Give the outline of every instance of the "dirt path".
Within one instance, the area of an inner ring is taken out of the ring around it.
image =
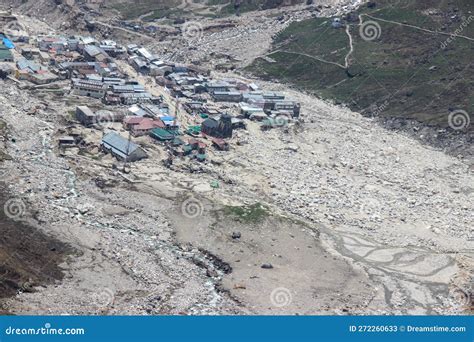
[[[328,61],[318,57],[308,54],[304,53],[287,51],[283,50],[276,50],[264,55],[267,56],[271,56],[271,55],[279,52],[282,53],[292,54],[296,55],[303,56],[322,62],[327,64],[331,64],[339,67],[343,69],[347,69],[345,68],[347,67],[339,63]],[[346,62],[347,60],[348,56],[347,58],[346,56]]]
[[[398,25],[412,28],[426,32],[438,35],[438,34],[453,37],[461,38],[466,39],[470,41],[474,41],[474,38],[468,37],[466,36],[453,33],[449,33],[437,31],[434,31],[420,27],[413,25],[398,22],[389,20],[387,20],[373,16],[366,14],[362,14],[359,16],[365,16],[378,21],[390,23]]]
[[[350,32],[350,26],[348,25],[346,25],[345,31],[349,39],[349,42],[350,50],[348,53],[345,58],[345,68],[346,70],[349,66],[349,59],[354,50],[353,41],[352,36]]]

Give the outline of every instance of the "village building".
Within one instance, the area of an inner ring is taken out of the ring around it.
[[[136,54],[150,62],[155,59],[154,55],[145,48],[141,47],[136,50]]]
[[[215,101],[232,102],[240,102],[242,99],[242,95],[240,92],[236,91],[216,91],[212,93],[212,96]]]
[[[38,85],[45,84],[58,80],[57,76],[50,72],[45,68],[38,64],[33,61],[29,60],[25,58],[22,58],[17,61],[17,67],[16,78],[20,80],[26,80]]]
[[[114,132],[110,132],[103,137],[101,143],[101,147],[104,152],[110,153],[118,159],[130,162],[132,162],[147,158],[146,152],[138,145],[129,140]]]
[[[69,77],[72,77],[74,75],[82,75],[95,74],[96,72],[96,63],[92,62],[63,62],[58,65],[59,69],[67,71],[69,73]]]
[[[132,54],[136,53],[136,52],[139,48],[140,47],[136,44],[130,44],[126,46],[126,49],[129,54]]]
[[[209,93],[218,92],[225,92],[229,91],[231,87],[229,83],[225,82],[207,82],[205,85],[206,89]]]
[[[46,84],[57,81],[59,79],[57,76],[50,72],[46,70],[41,70],[35,73],[27,73],[25,79],[35,84],[40,85]]]
[[[228,151],[229,149],[229,145],[225,140],[218,138],[212,138],[212,143],[215,148],[222,151]]]
[[[277,101],[273,102],[273,106],[272,110],[279,111],[286,111],[291,112],[293,117],[299,117],[300,113],[300,104],[296,102],[292,101],[288,101],[284,100],[285,101]]]
[[[110,87],[114,85],[121,85],[125,84],[125,80],[120,78],[114,77],[104,77],[98,74],[89,74],[85,76],[85,79],[93,81],[98,81],[102,82]]]
[[[140,136],[149,134],[152,130],[156,128],[160,128],[164,129],[165,127],[164,123],[159,119],[143,118],[142,118],[141,122],[135,125],[132,125],[131,130],[132,134],[135,136]]]
[[[106,61],[110,60],[110,57],[105,51],[98,47],[94,45],[86,45],[84,48],[83,52],[84,58],[88,61],[106,62]]]
[[[144,117],[136,116],[128,116],[124,118],[123,123],[123,127],[127,130],[131,130],[134,125],[137,125],[143,121]]]
[[[33,59],[34,57],[39,55],[40,51],[39,49],[35,48],[26,48],[26,47],[21,49],[21,55],[26,58],[29,59]]]
[[[70,37],[66,39],[67,45],[69,50],[72,51],[77,51],[80,43],[80,40],[78,38]]]
[[[125,92],[119,94],[121,101],[122,104],[129,105],[137,104],[142,103],[151,103],[153,98],[152,95],[147,92],[139,92],[135,93]]]
[[[180,127],[179,123],[177,122],[177,118],[174,116],[161,116],[160,119],[165,125],[166,129],[170,130],[171,131],[178,131]]]
[[[130,63],[135,70],[139,73],[144,74],[149,74],[150,72],[150,68],[148,63],[143,58],[136,56],[130,58]]]
[[[285,99],[285,95],[279,93],[273,92],[267,92],[262,94],[262,97],[267,100],[283,100]]]
[[[174,140],[175,137],[176,136],[167,130],[162,128],[155,128],[150,131],[150,136],[155,139],[161,141],[170,141]]]
[[[50,64],[52,61],[53,60],[49,53],[43,51],[39,51],[38,54],[38,56],[41,62],[46,64]]]
[[[14,59],[12,54],[10,50],[5,45],[0,43],[0,62],[14,62]]]
[[[227,114],[223,114],[218,120],[211,118],[204,120],[201,126],[201,132],[206,135],[213,137],[220,138],[231,138],[233,132],[232,121],[232,117]]]
[[[251,120],[258,121],[262,121],[268,118],[268,116],[265,112],[261,111],[257,112],[254,112],[250,114],[248,118]]]
[[[255,107],[250,105],[246,103],[239,103],[240,111],[240,112],[244,117],[249,118],[252,114],[256,113],[260,113],[263,112],[263,109],[259,107]]]
[[[71,136],[63,136],[65,137],[61,137],[58,139],[58,143],[60,147],[70,147],[75,146],[75,138]]]
[[[77,50],[82,53],[85,47],[89,45],[98,45],[98,41],[95,38],[91,37],[78,37],[79,42],[77,46]]]
[[[73,79],[72,81],[73,93],[77,95],[91,97],[100,99],[104,97],[106,93],[108,87],[102,82],[98,81],[94,81],[79,79]]]
[[[169,110],[168,106],[164,104],[156,105],[144,103],[140,104],[134,105],[129,108],[128,107],[128,111],[131,115],[138,116],[144,116],[148,117],[155,118],[162,116],[166,116],[168,114]]]
[[[117,85],[112,85],[111,88],[112,91],[117,94],[122,93],[144,93],[145,89],[143,85],[137,84],[121,84]]]
[[[114,94],[113,92],[109,91],[107,91],[106,94],[102,100],[103,103],[109,105],[121,105],[121,99],[119,95],[120,94]]]
[[[60,53],[64,51],[68,48],[67,40],[65,38],[61,37],[43,37],[38,40],[38,46],[41,51],[46,51],[53,50]]]
[[[21,58],[16,63],[18,70],[23,71],[27,71],[25,72],[32,73],[37,72],[43,69],[43,67],[39,64],[33,61],[29,60],[25,58]]]
[[[89,107],[85,106],[77,106],[75,114],[76,118],[79,122],[85,126],[89,126],[95,123],[95,115]]]

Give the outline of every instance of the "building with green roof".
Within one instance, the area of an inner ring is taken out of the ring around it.
[[[14,61],[13,56],[11,52],[5,45],[1,44],[0,45],[0,62],[12,62]]]
[[[175,137],[175,135],[166,130],[162,128],[155,128],[150,131],[150,136],[158,140],[162,141],[166,141],[173,140]]]

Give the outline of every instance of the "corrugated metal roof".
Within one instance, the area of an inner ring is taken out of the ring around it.
[[[102,53],[102,50],[97,47],[93,45],[86,45],[84,49],[89,55],[94,57]]]
[[[83,114],[89,117],[93,117],[95,116],[91,109],[89,107],[85,106],[79,106],[75,109],[81,111]]]
[[[8,60],[12,60],[13,58],[12,54],[11,54],[10,50],[2,48],[1,48],[2,46],[0,45],[0,61]]]
[[[42,67],[38,64],[24,58],[22,58],[17,61],[17,65],[18,69],[23,70],[29,69],[33,72],[36,72],[40,70],[41,68]]]
[[[102,139],[102,143],[113,149],[114,153],[121,155],[122,157],[127,156],[127,150],[129,155],[133,153],[141,147],[134,143],[114,132],[107,133]]]
[[[174,139],[174,135],[162,128],[155,128],[151,130],[150,135],[162,140],[170,140]]]
[[[144,92],[145,90],[144,86],[140,85],[132,85],[128,84],[126,85],[112,85],[112,90],[115,92]]]
[[[123,98],[147,98],[151,99],[152,98],[151,94],[147,93],[148,92],[145,92],[141,93],[120,93],[120,97]]]

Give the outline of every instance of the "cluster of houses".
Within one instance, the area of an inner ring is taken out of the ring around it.
[[[300,104],[294,100],[288,99],[281,93],[261,91],[257,85],[253,83],[249,83],[236,79],[232,79],[214,80],[206,74],[194,67],[179,67],[179,71],[175,69],[164,74],[156,77],[157,83],[169,89],[171,95],[180,100],[188,113],[212,116],[220,114],[223,107],[234,107],[238,108],[237,118],[243,118],[261,121],[277,117],[286,116],[289,120],[300,117]]]
[[[14,62],[14,57],[12,51],[15,47],[14,42],[23,42],[28,41],[28,37],[25,37],[25,33],[19,30],[20,26],[17,23],[17,18],[10,12],[4,11],[0,11],[0,27],[4,28],[5,32],[0,32],[0,62],[10,63]]]
[[[272,92],[262,92],[255,83],[249,83],[234,79],[214,80],[210,77],[208,72],[195,66],[184,66],[164,61],[150,52],[145,48],[134,44],[127,46],[130,64],[134,67],[137,72],[154,77],[159,85],[167,88],[172,96],[180,100],[187,111],[191,114],[196,114],[212,116],[220,114],[221,107],[218,103],[233,103],[239,106],[239,117],[262,121],[278,117],[285,116],[289,119],[298,118],[300,114],[300,103],[286,98],[283,94]]]
[[[21,57],[16,62],[16,78],[38,84],[45,84],[59,80],[71,80],[71,94],[90,98],[95,106],[77,106],[74,117],[84,126],[91,127],[107,122],[120,122],[128,137],[113,131],[103,136],[101,143],[102,149],[120,159],[130,162],[146,158],[148,154],[131,139],[147,136],[154,141],[165,145],[172,156],[186,156],[201,161],[206,161],[206,150],[211,144],[215,149],[225,151],[229,149],[228,139],[232,138],[235,131],[246,127],[246,119],[261,121],[263,126],[271,126],[277,117],[285,116],[289,121],[300,116],[300,104],[279,93],[262,91],[256,84],[234,79],[213,79],[209,72],[192,65],[179,65],[161,60],[145,48],[133,44],[123,47],[110,40],[99,41],[90,37],[64,37],[49,36],[36,38],[36,47],[26,46],[21,49]],[[162,96],[157,97],[148,92],[142,84],[122,74],[116,63],[116,58],[126,59],[137,72],[154,78],[157,83],[165,88],[176,101],[176,112],[183,108],[194,124],[182,128],[175,112],[173,116]],[[99,99],[104,106],[111,106],[112,111],[92,110],[97,104]],[[61,140],[64,145],[74,145],[75,137],[65,137]],[[0,44],[0,60],[3,52]]]
[[[96,75],[99,77],[109,77],[113,78],[118,76],[117,68],[111,56],[117,56],[126,51],[111,41],[105,41],[99,42],[90,37],[67,37],[48,36],[37,38],[36,47],[24,47],[20,50],[22,57],[18,59],[16,63],[17,71],[16,76],[18,79],[27,80],[35,84],[44,84],[75,77],[84,77],[92,75]]]
[[[0,61],[3,62],[13,62],[13,55],[11,51],[15,46],[11,38],[7,37],[4,33],[0,33]]]

